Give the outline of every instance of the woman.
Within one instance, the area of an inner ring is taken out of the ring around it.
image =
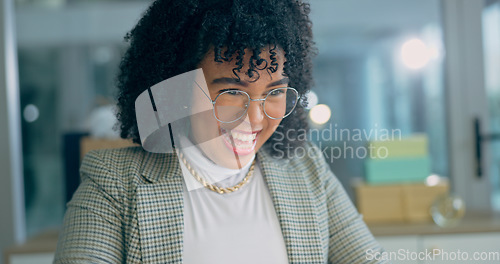
[[[85,158],[81,166],[82,182],[69,204],[54,263],[367,263],[366,251],[381,251],[340,184],[330,170],[318,148],[303,140],[307,124],[303,107],[305,93],[311,88],[311,57],[314,53],[308,5],[295,0],[255,1],[224,0],[216,1],[180,1],[158,0],[153,3],[136,26],[127,36],[130,46],[120,66],[118,116],[122,136],[145,146],[148,139],[140,136],[141,122],[137,101],[145,94],[150,100],[159,124],[162,117],[173,119],[164,100],[190,101],[188,121],[181,124],[169,123],[169,133],[163,133],[161,138],[172,143],[175,153],[150,153],[140,147],[90,152]],[[163,82],[193,71],[201,75],[204,82],[195,81],[171,93],[157,94]],[[300,152],[308,155],[292,155]]]

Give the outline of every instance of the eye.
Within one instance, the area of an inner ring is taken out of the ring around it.
[[[232,95],[238,95],[241,93],[237,90],[230,90],[226,92],[227,94]]]
[[[223,93],[229,95],[237,95],[241,92],[239,90],[232,88],[228,88],[230,89],[222,89],[218,91],[218,94],[222,94]]]
[[[273,90],[267,95],[272,96],[278,96],[285,93],[285,90],[283,89],[277,89]]]

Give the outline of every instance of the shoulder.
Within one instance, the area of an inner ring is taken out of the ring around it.
[[[293,157],[288,159],[284,158],[284,156],[280,156],[279,152],[274,156],[269,149],[266,149],[261,156],[268,161],[270,161],[278,166],[285,167],[289,170],[300,172],[307,178],[314,180],[320,179],[321,181],[328,180],[325,178],[331,177],[330,166],[326,163],[324,155],[318,146],[312,142],[308,141],[304,141],[301,145],[293,149]]]
[[[129,148],[109,149],[95,150],[91,151],[84,156],[80,169],[83,181],[86,177],[90,177],[96,180],[112,175],[122,175],[128,171],[132,170],[136,167],[139,167],[145,153],[140,147],[127,147]]]
[[[305,141],[302,146],[295,150],[295,157],[291,160],[292,164],[297,164],[296,166],[300,166],[304,169],[309,171],[312,170],[322,172],[329,169],[329,167],[325,160],[325,158],[322,152],[318,146],[314,143],[309,141]]]
[[[322,189],[326,186],[332,184],[337,184],[338,180],[331,170],[330,165],[327,163],[322,151],[315,143],[308,141],[303,143],[303,150],[297,151],[296,156],[290,162],[292,166],[299,170],[303,171],[303,175],[311,184]]]
[[[170,169],[175,166],[175,154],[148,153],[141,147],[126,147],[128,148],[111,149],[93,150],[86,154],[82,162],[80,169],[82,181],[90,177],[93,181],[106,183],[111,181],[115,182],[117,181],[125,183],[132,181],[149,181],[158,180]]]
[[[140,147],[126,147],[128,148],[108,149],[92,150],[85,155],[82,161],[81,169],[86,171],[101,170],[119,170],[126,163],[128,164],[136,162],[141,159],[144,155],[144,150]]]
[[[285,166],[287,166],[299,171],[314,172],[322,173],[329,169],[329,167],[325,160],[323,154],[319,148],[315,143],[308,141],[304,141],[301,145],[293,149],[293,157],[289,159],[280,159],[272,156],[276,162],[281,163]]]

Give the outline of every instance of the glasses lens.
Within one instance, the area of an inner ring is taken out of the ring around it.
[[[298,93],[295,89],[291,88],[278,88],[273,90],[272,90],[267,94],[266,99],[264,103],[264,109],[267,115],[272,118],[276,119],[280,119],[286,117],[292,112],[296,105],[298,100]]]
[[[240,91],[234,90],[226,91],[220,94],[217,98],[214,105],[214,112],[217,119],[222,122],[233,122],[241,118],[246,112],[247,107],[249,102],[249,96],[245,93]]]

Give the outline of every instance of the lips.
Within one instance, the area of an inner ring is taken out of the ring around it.
[[[230,150],[239,155],[246,155],[250,154],[254,152],[258,136],[259,131],[252,132],[239,130],[226,130],[221,128],[222,136],[226,147]]]

